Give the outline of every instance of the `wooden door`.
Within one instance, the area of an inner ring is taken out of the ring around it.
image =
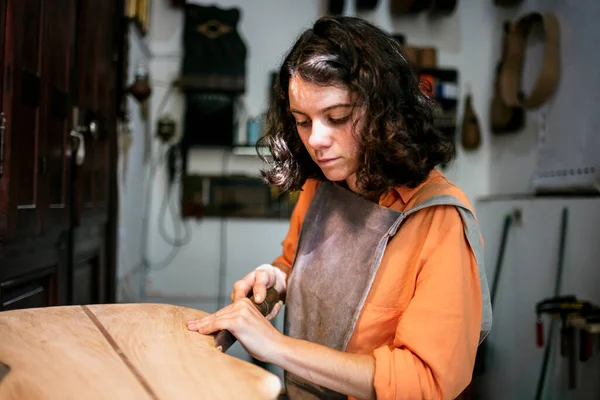
[[[41,236],[44,232],[66,230],[69,226],[67,199],[67,160],[66,149],[70,96],[71,63],[72,59],[76,0],[58,0],[51,2],[40,0],[3,0],[1,13],[5,51],[1,54],[4,76],[2,82],[4,125],[4,156],[0,178],[4,202],[0,204],[0,239],[28,239]]]
[[[69,229],[70,224],[69,211],[69,202],[68,159],[71,106],[74,94],[72,81],[74,77],[73,68],[76,12],[77,0],[45,0],[43,10],[44,20],[42,32],[42,88],[42,96],[40,136],[40,157],[42,164],[41,168],[44,178],[39,184],[42,221],[42,230],[46,232]]]
[[[114,172],[116,163],[117,63],[117,36],[119,21],[116,11],[115,2],[102,0],[80,0],[79,15],[77,21],[76,67],[77,101],[73,113],[74,128],[78,133],[79,141],[85,150],[85,158],[73,163],[73,202],[72,269],[73,289],[71,293],[73,304],[84,304],[106,302],[110,296],[112,274],[108,267],[108,239],[114,226],[115,211],[110,206],[110,177]],[[99,27],[113,27],[113,29],[99,29]]]
[[[7,197],[8,190],[7,179],[7,156],[8,152],[6,144],[7,137],[6,126],[6,120],[7,110],[3,107],[5,94],[4,90],[5,74],[5,54],[7,35],[9,29],[6,16],[7,12],[7,0],[0,0],[0,241],[6,236],[7,222],[7,208],[8,204]]]
[[[70,225],[68,202],[67,135],[71,93],[71,68],[76,10],[76,0],[2,0],[0,15],[2,22],[2,81],[1,85],[3,121],[3,160],[0,180],[0,310],[67,304],[68,290],[68,236]]]
[[[42,0],[10,0],[9,9],[10,40],[7,44],[5,78],[6,121],[7,139],[10,150],[10,158],[7,164],[9,170],[6,176],[8,188],[7,223],[5,231],[8,238],[26,238],[41,233],[41,224],[39,187],[40,175],[44,174],[44,162],[40,158],[40,113],[41,91],[41,69]]]
[[[113,176],[116,164],[116,65],[115,50],[121,31],[117,11],[121,9],[114,1],[96,0],[0,0],[0,111],[6,119],[0,118],[0,175],[0,310],[58,305],[73,303],[96,303],[114,299],[114,262],[110,263],[114,253],[114,245],[107,250],[107,235],[115,231],[116,207],[109,186],[109,177]],[[78,132],[85,141],[86,158],[83,163],[76,163],[76,151]]]

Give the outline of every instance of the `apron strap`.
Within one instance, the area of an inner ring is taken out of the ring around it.
[[[474,255],[478,268],[482,297],[482,317],[479,344],[483,342],[491,330],[492,320],[493,319],[490,293],[485,269],[483,241],[478,223],[474,214],[465,204],[455,197],[451,195],[438,195],[427,199],[404,213],[402,220],[411,214],[425,208],[429,207],[442,205],[455,206],[460,214],[463,223],[465,235]],[[395,227],[397,231],[401,221],[400,220]]]

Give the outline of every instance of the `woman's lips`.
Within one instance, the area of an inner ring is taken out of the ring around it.
[[[322,166],[331,164],[338,160],[339,158],[340,157],[336,157],[334,158],[327,158],[317,159],[317,163]]]

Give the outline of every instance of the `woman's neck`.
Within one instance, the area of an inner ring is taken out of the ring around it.
[[[379,198],[373,196],[369,196],[362,191],[357,185],[356,174],[353,174],[344,181],[339,183],[353,192],[362,197],[370,201],[377,203],[379,202]]]
[[[357,181],[356,174],[352,174],[352,175],[348,177],[345,181],[345,183],[350,190],[360,195],[362,195],[362,194],[357,185]]]

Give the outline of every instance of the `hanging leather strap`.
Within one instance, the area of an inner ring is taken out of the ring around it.
[[[494,0],[494,4],[498,6],[505,7],[510,7],[518,5],[522,3],[524,1],[522,0]]]
[[[547,101],[554,92],[560,76],[560,32],[558,19],[553,14],[533,12],[524,16],[511,26],[507,39],[507,50],[500,76],[500,89],[503,100],[508,105],[529,108],[535,108]],[[536,23],[542,23],[545,37],[542,64],[534,86],[530,94],[526,96],[521,89],[522,73],[528,34]]]
[[[356,7],[357,11],[371,11],[375,9],[376,8],[378,4],[378,0],[356,0]]]

